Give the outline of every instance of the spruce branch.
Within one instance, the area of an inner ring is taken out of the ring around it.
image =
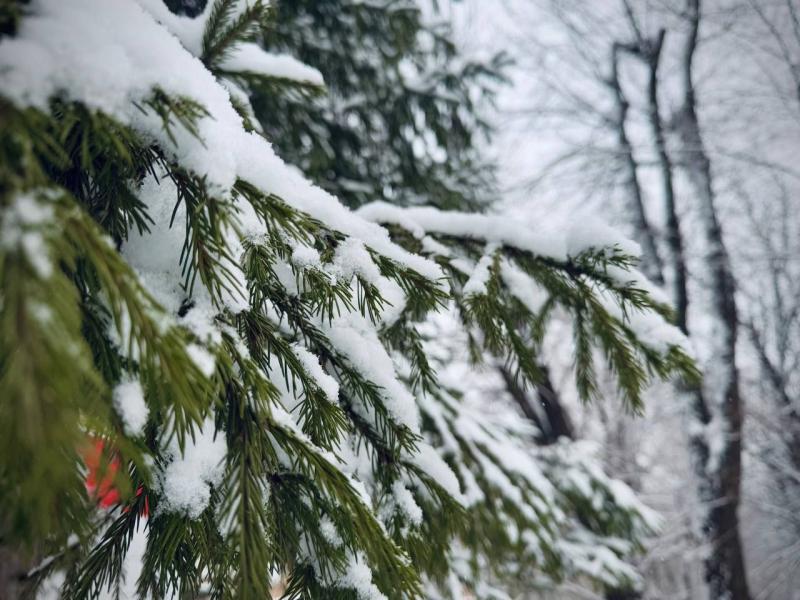
[[[213,6],[204,32],[201,58],[205,64],[212,72],[216,72],[225,57],[237,43],[254,40],[257,35],[267,27],[270,17],[269,6],[258,0],[247,6],[237,14],[238,0],[216,0]]]

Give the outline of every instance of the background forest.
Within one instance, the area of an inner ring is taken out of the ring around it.
[[[577,599],[800,600],[800,5],[784,0],[0,0],[0,527],[0,598]]]
[[[623,417],[603,403],[587,407],[575,401],[570,382],[559,375],[559,363],[551,363],[551,374],[570,415],[573,435],[601,442],[607,470],[628,482],[648,505],[657,509],[668,524],[654,539],[639,566],[646,572],[644,598],[708,598],[706,559],[716,554],[738,589],[728,595],[712,586],[709,597],[797,598],[799,550],[797,521],[798,439],[798,262],[800,174],[797,169],[800,127],[800,8],[790,0],[671,2],[637,0],[584,3],[567,1],[505,2],[500,10],[475,1],[453,12],[466,48],[478,53],[500,48],[513,57],[512,85],[502,89],[495,150],[509,209],[519,214],[560,215],[567,220],[586,214],[599,214],[622,228],[643,246],[643,270],[670,293],[682,329],[690,334],[705,375],[702,392],[666,386],[649,391],[644,418]],[[709,519],[724,519],[724,551],[708,541]],[[722,514],[725,504],[738,507],[738,520]],[[552,337],[553,347],[564,347],[564,338]],[[561,365],[570,358],[565,348]]]

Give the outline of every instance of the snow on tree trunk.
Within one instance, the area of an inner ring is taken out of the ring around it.
[[[737,327],[738,323],[734,281],[715,205],[710,161],[705,150],[697,114],[692,68],[701,16],[699,0],[688,0],[687,9],[690,29],[683,55],[684,102],[678,124],[685,157],[685,168],[692,186],[702,222],[702,231],[706,254],[705,258],[711,301],[712,334],[708,340],[710,361],[705,370],[705,380],[702,388],[691,389],[693,427],[690,432],[694,465],[698,481],[702,511],[702,529],[711,547],[705,561],[705,575],[711,599],[749,600],[750,596],[745,570],[738,516],[741,478],[742,426],[742,405],[736,361]]]

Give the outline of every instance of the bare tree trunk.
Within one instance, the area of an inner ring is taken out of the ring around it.
[[[665,263],[665,273],[672,273],[671,290],[675,312],[675,323],[684,334],[688,335],[688,314],[689,298],[687,284],[687,272],[683,237],[678,216],[673,173],[674,167],[667,148],[659,98],[659,71],[666,30],[661,28],[654,37],[646,37],[638,25],[631,6],[628,0],[622,0],[630,24],[636,38],[636,44],[631,46],[630,52],[644,63],[648,70],[647,90],[648,118],[661,176],[662,190],[666,220],[666,239],[668,251],[668,259]],[[679,396],[687,392],[684,382],[675,382]],[[685,584],[684,595],[688,598],[690,584]],[[684,567],[682,579],[686,580],[689,576]],[[691,394],[701,394],[701,389],[693,389]],[[677,577],[674,589],[678,589]],[[700,403],[705,405],[701,397]]]
[[[500,367],[499,370],[505,382],[508,391],[528,419],[535,424],[540,433],[537,442],[543,445],[549,445],[556,442],[562,437],[573,439],[574,433],[569,416],[561,403],[559,396],[552,383],[546,366],[540,365],[544,375],[543,380],[537,384],[534,397],[521,387],[512,373],[504,367]]]
[[[574,440],[574,431],[568,415],[561,402],[560,398],[551,381],[547,367],[540,365],[544,376],[543,380],[536,386],[535,397],[520,386],[513,374],[504,367],[499,367],[499,371],[503,377],[508,391],[519,406],[525,416],[535,424],[540,431],[540,435],[537,439],[538,443],[545,445],[553,444],[563,437]],[[639,600],[642,592],[633,588],[606,589],[604,593],[605,600]]]
[[[687,16],[690,28],[683,54],[683,75],[684,96],[678,126],[684,148],[686,169],[697,201],[702,224],[712,305],[710,316],[714,319],[713,336],[710,340],[712,361],[706,371],[706,378],[714,388],[690,390],[693,417],[697,424],[691,428],[691,448],[695,470],[699,480],[699,493],[703,508],[703,532],[711,547],[705,562],[705,576],[711,599],[750,600],[737,513],[740,499],[742,434],[742,408],[736,364],[737,318],[734,281],[715,206],[710,161],[705,150],[696,110],[696,98],[693,83],[693,61],[697,45],[700,17],[700,0],[687,0]]]
[[[633,44],[615,43],[612,52],[612,69],[611,86],[614,91],[619,121],[615,124],[618,134],[618,142],[626,159],[629,176],[627,184],[635,209],[634,227],[638,233],[637,238],[643,249],[642,271],[652,280],[660,285],[664,285],[664,267],[657,249],[655,236],[645,214],[643,199],[636,173],[636,164],[625,127],[628,107],[618,76],[619,51],[630,53],[645,61],[649,68],[650,77],[648,85],[649,117],[655,140],[660,149],[659,156],[664,182],[669,214],[671,204],[674,215],[674,197],[672,181],[672,170],[666,150],[659,112],[657,90],[657,74],[660,54],[664,33],[660,32],[654,43],[644,38],[627,1],[622,1],[637,41]],[[607,600],[637,600],[643,596],[641,590],[629,589],[606,589],[604,596]],[[627,429],[625,421],[620,421],[616,426],[617,446],[625,452]],[[636,490],[640,483],[635,476],[635,468],[625,479]],[[670,235],[671,260],[675,261],[675,235]],[[678,234],[677,239],[680,248],[682,244],[676,218],[669,223]],[[685,269],[681,285],[685,291]],[[678,254],[683,264],[682,251]],[[681,309],[685,314],[685,302]]]
[[[677,212],[673,179],[673,166],[667,150],[658,95],[658,72],[665,34],[665,30],[661,29],[653,40],[644,40],[643,57],[646,61],[649,69],[648,78],[648,116],[657,153],[659,167],[661,172],[666,218],[666,238],[673,274],[673,298],[676,314],[676,324],[684,333],[688,333],[687,317],[688,309],[687,274],[684,252],[684,244]]]
[[[662,262],[657,249],[656,240],[646,214],[643,195],[637,172],[637,165],[626,127],[629,104],[620,84],[618,68],[619,56],[620,51],[625,49],[623,45],[615,43],[612,48],[610,76],[608,82],[614,97],[616,108],[615,121],[613,125],[617,133],[617,139],[623,163],[624,177],[624,182],[633,211],[633,227],[635,234],[635,238],[642,248],[642,270],[650,280],[659,285],[664,284]]]
[[[677,212],[673,178],[673,165],[667,150],[658,92],[658,79],[660,62],[666,30],[662,28],[654,37],[646,37],[639,26],[629,0],[623,0],[622,4],[636,41],[632,44],[617,44],[618,47],[643,61],[648,68],[647,98],[648,102],[648,118],[657,155],[657,160],[661,175],[666,217],[666,237],[674,279],[673,284],[674,304],[676,312],[676,323],[683,332],[687,333],[688,296],[687,287],[687,274],[684,253],[684,244]],[[659,264],[660,268],[664,268],[664,264]]]
[[[755,314],[745,322],[751,344],[757,355],[763,382],[771,393],[780,421],[779,434],[769,448],[770,454],[781,458],[766,461],[775,474],[778,486],[791,501],[800,498],[800,408],[800,388],[797,384],[796,372],[800,359],[800,346],[797,342],[800,331],[800,280],[793,275],[788,263],[797,252],[798,229],[794,215],[791,194],[785,187],[781,186],[780,212],[774,217],[779,220],[778,233],[771,228],[762,232],[756,223],[758,235],[769,259],[763,268],[766,279],[760,279],[762,285],[755,290],[760,297],[752,303],[760,307],[760,320]]]

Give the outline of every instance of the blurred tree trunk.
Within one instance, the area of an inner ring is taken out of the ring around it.
[[[661,175],[662,189],[666,219],[666,240],[669,251],[669,267],[672,271],[673,279],[672,287],[676,324],[684,334],[688,333],[687,324],[688,300],[686,263],[684,253],[684,243],[677,211],[673,174],[673,165],[667,149],[659,98],[659,70],[666,30],[662,28],[654,35],[649,37],[644,34],[638,23],[629,0],[622,0],[628,22],[634,34],[635,42],[626,44],[618,43],[614,46],[632,55],[644,63],[648,69],[647,90],[647,115],[656,152],[657,164]],[[658,269],[661,274],[667,266],[659,259],[649,270]],[[652,235],[652,230],[648,225],[638,235]],[[653,281],[663,284],[665,280],[661,277]],[[642,258],[647,261],[647,254]]]
[[[534,394],[522,388],[512,373],[506,367],[499,367],[499,371],[503,377],[507,390],[520,408],[526,418],[535,424],[540,433],[537,442],[542,445],[549,445],[555,443],[561,438],[575,439],[575,433],[567,412],[560,400],[560,396],[553,386],[547,366],[539,365],[544,375],[541,382],[537,384]],[[609,589],[604,592],[605,600],[639,600],[642,596],[641,591],[631,588],[625,589]]]
[[[646,276],[657,285],[663,285],[663,265],[659,255],[655,236],[646,214],[643,195],[637,172],[637,165],[626,127],[629,103],[622,89],[619,78],[619,52],[625,49],[624,45],[617,43],[612,45],[611,68],[608,84],[615,100],[615,114],[613,127],[616,131],[617,140],[623,164],[624,176],[624,184],[633,212],[633,227],[636,240],[642,248],[642,269]]]
[[[650,39],[640,38],[638,55],[648,65],[648,118],[656,151],[661,176],[666,218],[666,237],[673,277],[673,298],[676,314],[676,324],[684,334],[688,333],[687,317],[688,307],[687,274],[684,251],[684,243],[677,211],[673,178],[673,165],[667,150],[658,94],[658,78],[661,55],[666,31],[662,28],[655,37]]]
[[[659,71],[666,30],[662,28],[654,35],[648,37],[644,34],[635,17],[629,0],[624,0],[623,4],[627,18],[635,37],[635,43],[627,46],[627,50],[647,67],[647,116],[661,179],[665,218],[665,239],[668,252],[667,259],[664,264],[665,274],[671,273],[671,292],[675,314],[675,324],[684,334],[689,335],[688,320],[689,294],[687,284],[687,269],[685,255],[685,245],[677,209],[674,181],[674,165],[667,148],[664,123],[662,116],[659,97]],[[685,383],[676,381],[676,390],[679,396],[687,392]],[[694,545],[701,543],[696,536],[690,533]],[[686,583],[685,588],[687,598],[692,584]],[[682,573],[683,580],[687,580],[689,575],[685,568]],[[701,390],[694,388],[692,394],[701,394]]]
[[[507,390],[519,407],[526,418],[535,424],[540,433],[536,441],[542,445],[549,445],[557,442],[559,438],[564,437],[574,440],[574,431],[568,414],[562,404],[559,396],[552,384],[548,368],[543,365],[539,365],[544,375],[542,381],[535,386],[535,396],[530,393],[522,387],[512,373],[506,367],[500,367],[499,370],[505,382]]]
[[[676,122],[683,145],[684,163],[700,214],[711,305],[709,316],[714,320],[713,335],[709,340],[711,361],[705,372],[708,385],[689,390],[694,425],[690,427],[690,443],[703,513],[702,518],[703,533],[711,547],[705,562],[705,578],[712,599],[749,600],[750,596],[745,569],[738,516],[741,480],[742,422],[742,405],[736,361],[736,348],[738,319],[735,298],[735,285],[715,205],[710,161],[706,152],[698,119],[695,91],[693,83],[693,62],[696,50],[701,16],[700,0],[687,0],[686,16],[689,27],[682,60],[683,104]]]
[[[676,294],[678,310],[682,316],[678,319],[685,332],[685,314],[687,302],[680,302],[679,297],[686,298],[685,268],[676,269],[675,265],[683,265],[682,241],[675,211],[672,166],[665,147],[663,129],[658,102],[658,69],[664,34],[663,30],[653,39],[644,38],[628,2],[624,0],[623,5],[635,38],[633,43],[615,42],[612,47],[610,86],[614,96],[618,119],[614,126],[617,132],[618,143],[625,158],[629,174],[626,187],[635,209],[634,228],[637,240],[643,249],[641,269],[652,282],[664,286],[665,265],[659,254],[656,237],[645,213],[643,196],[636,172],[637,166],[626,130],[626,123],[629,106],[619,79],[619,63],[622,53],[629,53],[645,62],[648,68],[648,115],[655,144],[658,148],[658,160],[663,182],[668,225],[668,240],[673,271],[682,273],[677,289],[683,289],[683,295]],[[630,463],[627,425],[623,420],[616,424],[616,445],[624,463]],[[606,590],[604,597],[608,600],[637,600],[643,596],[641,590],[628,588]],[[636,490],[640,486],[635,465],[623,464],[622,471],[626,473],[625,482]]]

